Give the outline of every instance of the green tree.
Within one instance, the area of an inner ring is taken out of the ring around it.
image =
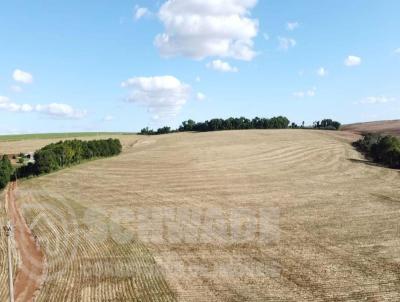
[[[13,168],[11,163],[7,155],[4,155],[1,160],[0,163],[0,189],[4,189],[6,187],[10,180],[11,176],[13,172]]]

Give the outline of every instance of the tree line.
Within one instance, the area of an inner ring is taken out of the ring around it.
[[[190,119],[186,121],[182,122],[181,126],[177,129],[173,130],[169,127],[163,127],[156,130],[150,129],[147,127],[141,130],[140,134],[145,135],[158,135],[179,132],[189,132],[187,131],[202,132],[230,130],[259,129],[275,129],[298,128],[310,129],[333,130],[338,130],[341,125],[339,122],[329,119],[325,119],[321,121],[314,122],[313,127],[306,127],[303,122],[301,127],[294,123],[290,125],[290,121],[286,117],[278,116],[279,117],[267,118],[262,118],[256,117],[250,120],[244,117],[237,118],[219,119],[218,118],[205,121],[206,122],[196,122]]]
[[[321,121],[317,121],[313,123],[313,127],[314,129],[327,130],[339,130],[341,126],[341,123],[338,122],[331,119],[324,119]]]
[[[7,155],[4,155],[0,161],[0,190],[5,188],[9,182],[11,177],[13,173],[13,168],[11,163]]]
[[[355,147],[367,157],[377,163],[379,163],[391,168],[400,168],[400,140],[393,136],[384,136],[377,134],[366,134],[363,138],[353,143],[354,148]]]
[[[21,178],[53,172],[65,167],[77,164],[83,161],[95,158],[98,158],[114,156],[120,154],[122,150],[122,146],[119,139],[111,139],[104,140],[99,140],[85,141],[77,140],[61,141],[57,143],[53,143],[46,146],[35,152],[34,157],[34,162],[20,167],[15,171],[15,177]]]

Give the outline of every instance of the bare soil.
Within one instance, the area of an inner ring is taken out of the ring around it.
[[[15,195],[17,188],[17,182],[12,182],[8,187],[7,196],[8,200],[9,214],[11,220],[14,227],[14,236],[20,259],[20,265],[16,274],[14,285],[14,297],[16,302],[26,302],[33,301],[39,289],[44,278],[45,268],[45,258],[32,233],[25,221],[19,210],[15,200]]]
[[[400,136],[400,120],[394,120],[390,121],[381,121],[362,123],[351,124],[343,126],[341,130],[351,132],[358,134],[371,133],[379,133],[389,135]]]

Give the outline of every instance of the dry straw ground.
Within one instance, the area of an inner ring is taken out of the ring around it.
[[[114,158],[91,162],[46,176],[19,183],[17,200],[45,252],[48,266],[46,281],[38,297],[38,301],[317,301],[400,301],[400,241],[399,232],[400,210],[400,176],[398,171],[375,166],[365,161],[349,144],[350,135],[345,133],[293,130],[263,131],[188,133],[154,137],[124,136],[124,154]],[[4,270],[1,266],[0,295],[4,295]],[[3,246],[1,242],[0,259],[3,259]]]

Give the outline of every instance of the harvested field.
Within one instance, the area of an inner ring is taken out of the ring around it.
[[[341,130],[346,131],[352,132],[357,134],[370,133],[379,133],[389,135],[399,136],[400,138],[400,120],[394,120],[390,121],[382,121],[363,123],[351,124],[343,126]]]
[[[295,301],[400,301],[400,197],[400,172],[369,164],[349,144],[349,135],[345,133],[299,130],[253,131],[187,133],[153,137],[123,137],[124,152],[120,156],[88,163],[35,179],[19,182],[17,201],[27,221],[43,248],[48,264],[46,279],[37,301]]]
[[[17,136],[0,136],[0,154],[15,154],[24,153],[28,152],[35,151],[48,144],[57,142],[61,140],[69,140],[73,139],[86,140],[105,139],[110,138],[121,138],[119,139],[130,141],[130,138],[137,136],[133,134],[109,134],[101,133],[97,134],[91,133],[78,133],[76,134],[66,134],[62,135],[50,134],[37,135]]]

